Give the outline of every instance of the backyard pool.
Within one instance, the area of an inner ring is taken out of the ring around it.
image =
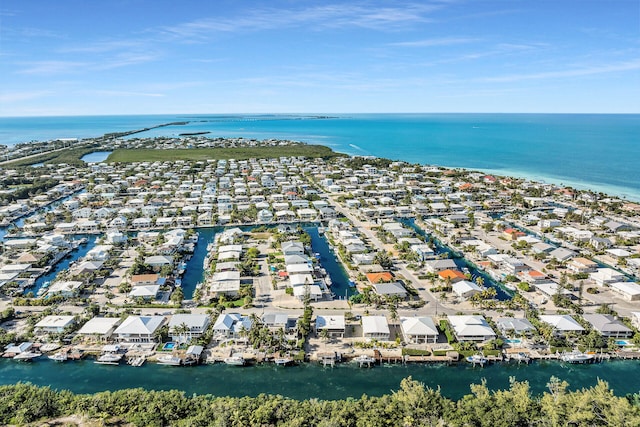
[[[168,342],[163,345],[162,350],[167,350],[165,351],[172,350],[175,348],[176,344],[175,342]]]

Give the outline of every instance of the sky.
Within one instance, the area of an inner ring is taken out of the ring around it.
[[[640,113],[640,0],[426,0],[411,2],[396,1],[216,0],[120,0],[98,1],[74,0],[1,0],[0,5],[0,116],[214,113],[390,113],[417,112]]]

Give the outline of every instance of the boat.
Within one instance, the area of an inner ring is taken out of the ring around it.
[[[274,359],[274,363],[279,366],[287,366],[293,363],[293,359],[292,359],[288,357],[279,357],[281,358],[276,358]]]
[[[473,364],[473,365],[478,364],[482,366],[488,362],[488,359],[481,354],[476,354],[466,357],[466,361]]]
[[[182,362],[182,361],[179,357],[171,355],[162,355],[157,358],[157,363],[163,365],[176,366],[180,366]]]
[[[95,363],[102,364],[108,364],[115,365],[119,364],[119,363],[123,356],[121,354],[113,353],[104,353],[96,359]]]
[[[130,358],[127,360],[127,364],[134,367],[138,367],[142,366],[145,362],[146,360],[144,356],[140,356],[138,357]]]
[[[58,362],[64,362],[68,360],[68,356],[66,352],[65,352],[59,351],[61,352],[57,352],[48,356],[48,359]]]
[[[353,359],[353,362],[358,363],[360,367],[364,366],[365,364],[368,368],[371,364],[376,364],[376,360],[374,357],[366,355],[363,354],[358,356]]]
[[[324,234],[326,230],[325,231],[325,227],[318,227],[317,230],[319,235],[323,235]]]
[[[30,361],[41,356],[41,353],[38,353],[30,351],[27,351],[19,353],[13,357],[14,360],[23,361]]]
[[[224,359],[224,363],[229,365],[236,366],[243,366],[247,363],[246,362],[244,358],[241,354],[237,353],[236,353]]]
[[[525,363],[529,363],[531,359],[529,355],[523,352],[517,352],[519,353],[510,354],[509,357],[510,360],[514,360],[520,363],[524,362]]]
[[[560,355],[560,359],[565,362],[575,364],[590,363],[594,359],[594,355],[583,353],[579,351],[573,351],[571,352],[564,352]]]

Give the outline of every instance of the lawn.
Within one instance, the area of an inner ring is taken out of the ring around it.
[[[225,148],[167,149],[117,149],[107,158],[106,162],[125,162],[162,161],[185,160],[200,161],[226,159],[246,160],[252,158],[273,158],[295,156],[301,156],[309,158],[330,158],[344,155],[335,152],[328,147],[317,145],[295,144],[297,145],[279,146]]]

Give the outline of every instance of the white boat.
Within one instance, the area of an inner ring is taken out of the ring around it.
[[[289,365],[293,363],[293,359],[286,357],[280,357],[282,358],[278,358],[274,359],[274,363],[277,365],[281,366],[285,366]]]
[[[68,360],[68,356],[66,352],[57,352],[53,354],[48,356],[48,359],[58,362],[66,362],[64,361]]]
[[[41,356],[41,353],[38,353],[30,351],[27,351],[19,353],[13,357],[14,360],[25,361],[30,361],[36,358]]]
[[[358,363],[361,367],[366,365],[368,367],[372,364],[376,364],[376,360],[374,357],[366,355],[363,354],[358,356],[353,359],[353,362]]]
[[[241,354],[237,353],[236,353],[224,359],[224,363],[229,365],[238,366],[244,366],[246,362],[244,358]]]
[[[180,366],[182,362],[182,361],[179,357],[170,355],[162,355],[157,358],[157,363],[163,365],[176,366]]]
[[[585,363],[590,363],[594,359],[594,355],[583,353],[579,351],[571,351],[573,352],[568,352],[563,353],[560,357],[561,360],[568,363],[578,364]]]
[[[96,359],[95,363],[102,364],[110,364],[115,365],[119,364],[119,363],[123,356],[121,354],[113,353],[104,353]]]
[[[488,359],[481,354],[476,354],[466,357],[466,361],[475,365],[475,364],[479,364],[481,366],[488,362]]]
[[[530,357],[528,354],[521,352],[517,352],[519,353],[510,354],[509,357],[510,360],[514,360],[518,362],[519,363],[523,362],[525,363],[529,363],[530,361]]]

